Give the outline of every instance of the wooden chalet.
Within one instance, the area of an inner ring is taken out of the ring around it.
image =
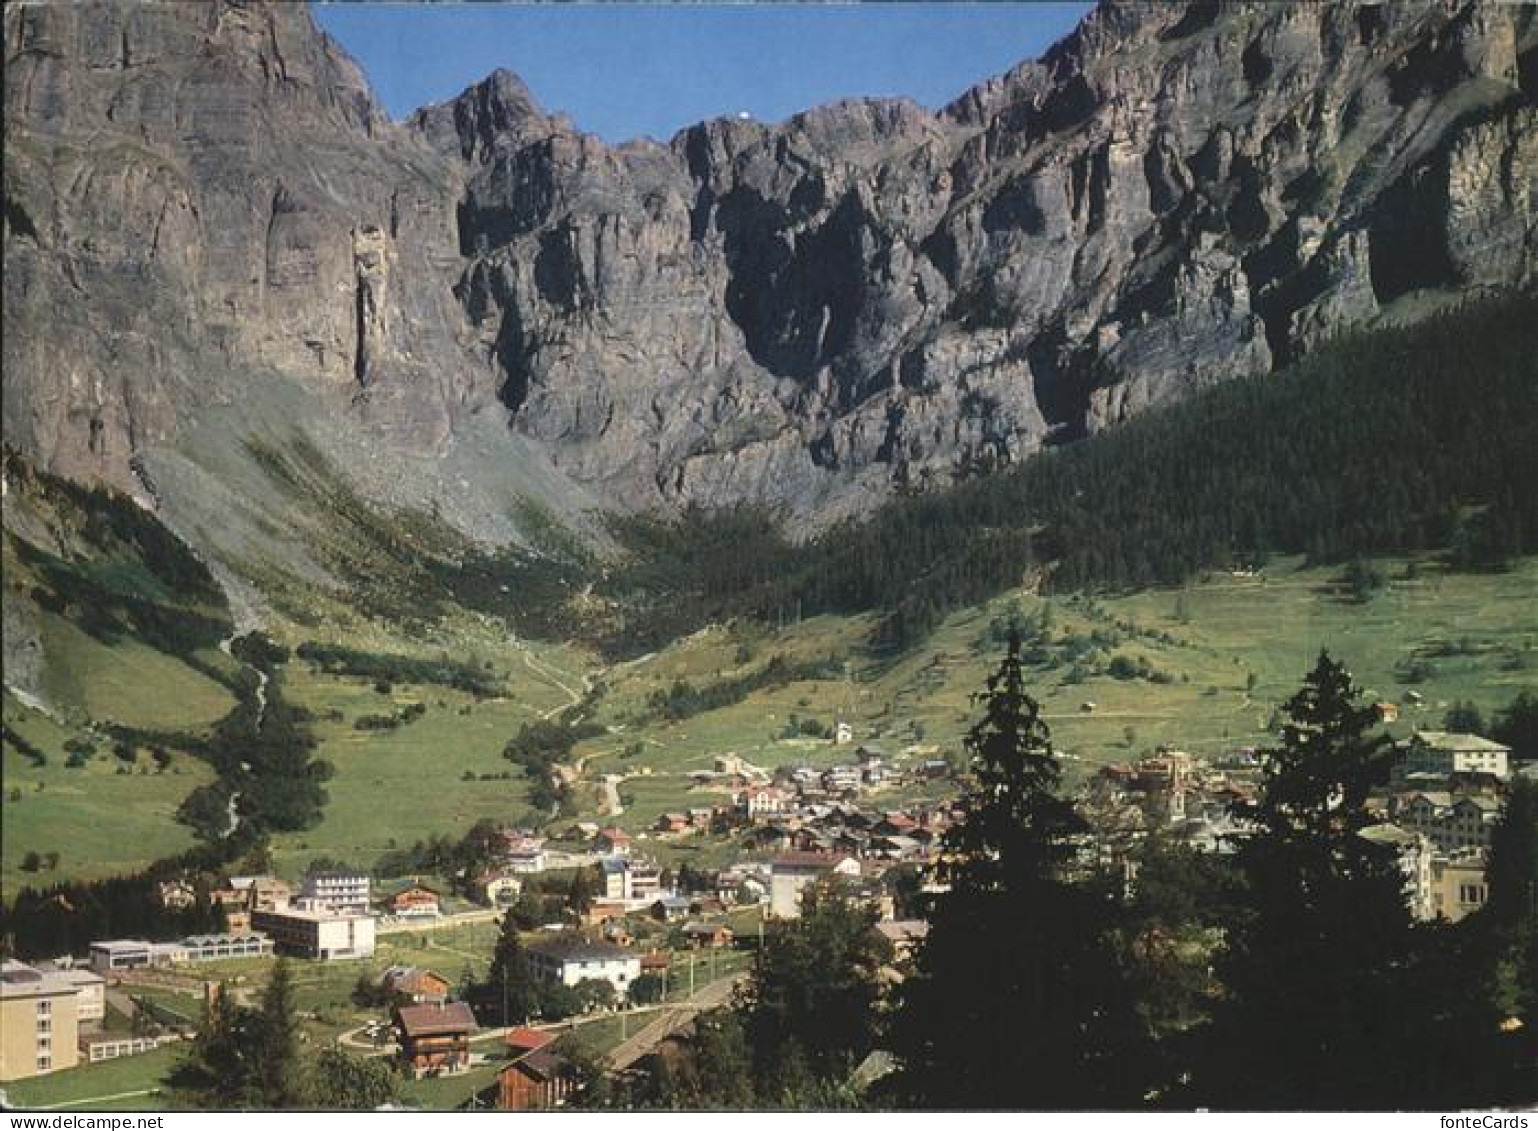
[[[552,1108],[562,1106],[574,1086],[567,1062],[558,1054],[545,1047],[539,1047],[519,1056],[498,1072],[497,1109],[509,1111],[526,1111]]]
[[[433,971],[410,966],[392,966],[385,971],[381,978],[381,986],[388,994],[413,1004],[440,1004],[447,1001],[452,987],[447,979]]]
[[[478,1027],[469,1005],[460,1002],[398,1006],[394,1011],[394,1022],[404,1065],[415,1078],[459,1073],[469,1069],[469,1037]]]

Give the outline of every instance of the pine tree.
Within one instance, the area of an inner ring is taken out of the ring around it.
[[[258,1106],[275,1109],[304,1106],[304,1082],[298,1053],[298,1029],[290,970],[287,960],[279,959],[264,993],[260,1009],[252,1023],[251,1058],[255,1067],[255,1099]]]
[[[503,916],[499,935],[488,972],[491,1007],[498,1011],[504,1026],[524,1023],[537,1010],[538,994],[519,933],[518,924],[513,915],[509,913]]]
[[[1365,805],[1372,788],[1385,780],[1395,754],[1388,737],[1373,733],[1379,721],[1372,706],[1362,703],[1346,669],[1322,653],[1300,691],[1287,702],[1280,748],[1265,751],[1263,789],[1257,804],[1237,806],[1237,815],[1254,828],[1239,841],[1236,863],[1246,884],[1217,965],[1225,989],[1196,1067],[1196,1096],[1201,1103],[1250,1109],[1387,1109],[1400,1106],[1422,1085],[1412,1077],[1412,1044],[1430,1034],[1413,1031],[1414,988],[1409,982],[1415,954],[1404,880],[1393,850],[1359,835],[1377,821]]]
[[[1508,1026],[1513,1032],[1513,1054],[1518,1063],[1538,1064],[1538,787],[1530,778],[1517,777],[1511,785],[1499,820],[1493,831],[1486,872],[1488,901],[1470,925],[1485,935],[1495,959],[1496,1004],[1504,1017],[1517,1019],[1519,1026]],[[1504,1097],[1517,1102],[1531,1102],[1538,1094],[1530,1079],[1526,1093]]]
[[[573,876],[567,898],[567,906],[574,916],[580,919],[591,909],[594,897],[592,879],[587,868],[579,868]]]
[[[225,985],[221,983],[186,1055],[171,1075],[173,1091],[181,1101],[177,1106],[221,1110],[241,1109],[259,1106],[257,1072],[251,1056],[252,1036],[252,1012],[235,1004]]]
[[[898,1102],[910,1107],[1070,1109],[1128,1107],[1142,1098],[1146,1045],[1108,939],[1112,907],[1093,887],[1069,878],[1077,839],[1087,828],[1072,806],[1057,793],[1061,771],[1037,703],[1024,690],[1018,634],[1011,634],[1005,659],[986,687],[984,716],[965,737],[977,786],[965,800],[965,820],[946,834],[945,877],[951,886],[935,903],[928,936],[916,955],[915,973],[901,985],[888,1043],[901,1065],[887,1085]]]

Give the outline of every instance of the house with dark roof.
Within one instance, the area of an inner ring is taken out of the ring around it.
[[[415,1004],[446,1002],[452,987],[447,979],[433,971],[412,966],[396,965],[388,968],[381,977],[380,984],[382,989],[393,997]]]
[[[416,1079],[462,1072],[469,1068],[469,1037],[478,1028],[473,1012],[463,1001],[398,1006],[393,1011],[393,1020],[404,1066]]]

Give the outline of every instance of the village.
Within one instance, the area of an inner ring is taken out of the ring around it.
[[[832,883],[867,914],[892,953],[889,977],[900,980],[913,946],[925,937],[924,901],[941,889],[945,833],[964,815],[958,800],[933,799],[954,772],[947,760],[906,753],[896,758],[841,731],[833,740],[852,751],[833,766],[785,765],[770,771],[727,753],[693,776],[701,804],[663,813],[644,831],[579,819],[549,834],[510,825],[496,828],[479,866],[446,880],[384,882],[360,868],[313,868],[295,885],[272,874],[223,876],[200,892],[197,876],[162,881],[155,896],[166,909],[189,908],[201,895],[218,906],[225,930],[171,940],[101,939],[84,954],[28,963],[6,960],[0,984],[4,1039],[0,1078],[9,1082],[149,1053],[186,1040],[221,992],[249,998],[248,982],[280,957],[346,972],[324,983],[353,987],[319,1034],[358,1054],[385,1059],[409,1080],[474,1079],[463,1106],[523,1110],[561,1106],[573,1085],[563,1035],[603,1029],[600,1063],[612,1074],[644,1072],[646,1054],[732,994],[768,924],[797,918],[808,887]],[[1382,821],[1361,835],[1394,848],[1405,876],[1405,898],[1417,919],[1457,922],[1483,905],[1489,835],[1513,772],[1533,776],[1534,765],[1513,769],[1508,748],[1477,735],[1417,730],[1370,804]],[[1120,868],[1132,884],[1137,845],[1150,836],[1167,836],[1203,852],[1226,853],[1246,826],[1235,810],[1257,797],[1262,768],[1256,750],[1238,747],[1207,759],[1170,749],[1101,766],[1078,785],[1074,799],[1092,830],[1079,853],[1085,867]],[[490,931],[509,916],[523,928],[530,976],[547,991],[543,1017],[509,1018],[470,971],[489,959]],[[723,848],[732,862],[716,869],[663,864],[658,856],[693,840]],[[480,950],[434,949],[433,938],[476,930]],[[927,799],[894,802],[894,788],[918,784]],[[465,962],[458,979],[446,959]]]

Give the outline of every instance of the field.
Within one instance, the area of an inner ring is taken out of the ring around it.
[[[46,755],[47,763],[40,768],[7,741],[3,755],[4,796],[0,835],[4,855],[0,881],[8,892],[25,883],[45,883],[55,878],[96,878],[131,872],[192,845],[191,831],[174,820],[176,809],[187,793],[213,776],[206,764],[176,753],[163,773],[148,755],[141,752],[131,767],[112,755],[110,744],[99,740],[97,753],[76,769],[68,767],[63,742],[83,733],[57,723],[6,694],[4,707],[6,724]],[[46,858],[58,852],[57,866],[35,874],[20,870],[28,851]]]

